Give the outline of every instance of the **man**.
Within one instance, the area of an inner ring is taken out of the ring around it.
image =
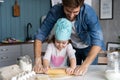
[[[72,44],[74,48],[76,51],[77,65],[79,65],[79,66],[75,68],[74,73],[76,75],[82,75],[86,72],[88,68],[91,63],[93,64],[97,64],[97,59],[96,57],[100,50],[105,48],[104,47],[103,36],[101,28],[99,23],[98,18],[94,11],[89,5],[85,4],[84,5],[84,0],[62,0],[62,4],[56,5],[52,8],[51,9],[47,15],[46,19],[45,19],[40,28],[37,35],[36,34],[35,47],[35,62],[34,69],[36,73],[39,73],[42,69],[41,51],[42,43],[48,36],[54,25],[58,19],[63,17],[66,18],[71,21],[73,25],[71,38]]]

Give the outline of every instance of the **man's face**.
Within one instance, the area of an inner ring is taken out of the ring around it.
[[[67,19],[69,19],[71,21],[75,20],[76,16],[79,14],[80,10],[80,6],[75,8],[65,7],[64,5],[64,11],[66,15]]]

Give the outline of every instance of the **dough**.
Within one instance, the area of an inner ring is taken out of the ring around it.
[[[61,80],[63,79],[70,78],[73,76],[67,75],[49,75],[50,79],[54,80],[58,79],[62,79]]]
[[[65,75],[37,75],[35,78],[35,80],[55,80],[59,79],[62,80],[67,78],[71,78],[73,76]]]
[[[35,80],[50,80],[49,76],[47,75],[39,75],[35,77]]]

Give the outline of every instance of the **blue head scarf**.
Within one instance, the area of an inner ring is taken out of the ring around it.
[[[54,26],[55,38],[60,41],[62,41],[69,40],[71,35],[72,29],[72,24],[68,19],[64,18],[60,18],[60,20],[59,18]]]

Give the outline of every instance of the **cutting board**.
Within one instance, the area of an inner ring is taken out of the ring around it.
[[[18,2],[19,1],[15,0],[15,4],[13,6],[13,16],[16,17],[20,16],[20,5],[19,7]]]

